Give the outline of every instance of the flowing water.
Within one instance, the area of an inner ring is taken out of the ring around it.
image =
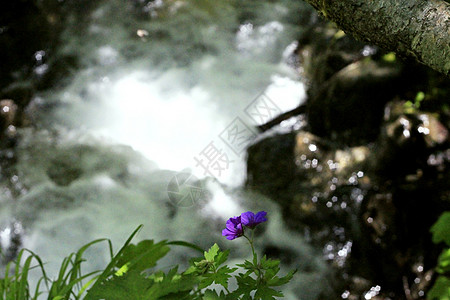
[[[287,299],[316,299],[319,293],[329,288],[326,278],[329,272],[321,253],[307,244],[303,236],[285,229],[278,207],[271,200],[241,188],[245,178],[245,147],[257,138],[255,127],[279,113],[295,107],[304,100],[304,86],[299,75],[294,53],[296,40],[301,32],[300,21],[305,4],[297,0],[273,1],[142,1],[103,1],[83,15],[82,20],[74,14],[66,16],[68,25],[62,34],[62,46],[54,56],[75,56],[81,64],[63,88],[52,88],[36,95],[28,108],[34,127],[23,129],[17,151],[16,175],[11,178],[19,195],[5,191],[0,212],[2,223],[1,239],[5,249],[14,232],[24,232],[23,246],[37,252],[47,264],[48,273],[54,275],[63,257],[94,238],[109,237],[117,249],[140,223],[145,225],[138,238],[182,240],[200,244],[204,249],[217,241],[222,248],[232,248],[233,258],[250,256],[244,241],[227,241],[220,235],[226,219],[250,209],[268,211],[269,222],[263,235],[258,240],[259,249],[275,249],[286,257],[284,267],[300,269],[295,278],[285,291]],[[106,245],[95,247],[88,254],[85,271],[103,267],[107,258]],[[175,255],[165,260],[160,267],[167,268],[172,264],[186,262],[186,252],[175,249]],[[46,72],[46,64],[39,64],[35,70],[37,75]],[[295,122],[284,126],[300,126]],[[42,51],[35,60],[46,54]]]

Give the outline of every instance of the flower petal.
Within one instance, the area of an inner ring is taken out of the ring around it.
[[[247,227],[252,229],[261,223],[266,221],[268,220],[264,217],[267,215],[267,212],[263,211],[258,212],[256,215],[253,212],[250,211],[243,213],[241,215],[241,221],[243,225]]]
[[[267,212],[263,211],[261,211],[257,213],[255,217],[255,223],[256,221],[259,225],[259,223],[266,222],[267,220],[268,219],[264,217],[267,215]]]
[[[243,228],[241,222],[241,217],[239,216],[237,217],[233,217],[226,221],[226,228],[222,230],[222,235],[226,237],[228,240],[232,240],[239,237],[243,235]]]
[[[255,216],[253,212],[249,211],[248,212],[242,213],[240,217],[241,217],[241,221],[243,225],[248,227],[249,225],[253,224]]]

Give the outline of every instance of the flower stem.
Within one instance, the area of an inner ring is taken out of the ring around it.
[[[252,252],[253,256],[253,265],[254,263],[255,267],[257,267],[258,261],[257,255],[255,250],[253,242],[254,233],[252,230],[252,233],[251,238],[249,238],[245,235],[243,235],[248,241],[251,247]]]

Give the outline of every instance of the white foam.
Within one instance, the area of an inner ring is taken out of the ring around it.
[[[271,217],[266,243],[279,244],[310,257],[299,235],[291,233],[281,225],[282,217],[276,205],[230,192],[231,188],[241,186],[245,179],[245,152],[237,153],[220,136],[237,117],[252,130],[257,123],[247,109],[263,93],[277,106],[279,114],[295,107],[304,100],[304,87],[293,70],[284,63],[287,52],[292,51],[293,33],[282,19],[289,10],[276,5],[262,25],[236,24],[240,11],[225,2],[220,4],[221,14],[208,14],[214,7],[203,8],[196,2],[186,1],[185,5],[159,13],[167,2],[151,8],[153,19],[149,21],[137,21],[122,10],[123,1],[109,0],[92,14],[92,23],[86,36],[74,35],[73,29],[67,29],[65,52],[79,57],[86,67],[75,74],[72,83],[61,90],[51,90],[39,96],[39,105],[55,102],[62,105],[52,113],[44,112],[44,119],[50,119],[49,129],[58,131],[60,138],[36,138],[35,131],[24,136],[24,148],[19,157],[19,168],[22,178],[30,188],[30,192],[19,200],[18,214],[29,226],[24,246],[36,252],[47,262],[48,273],[55,274],[63,257],[94,238],[109,237],[117,249],[140,223],[145,225],[138,238],[167,239],[182,239],[208,247],[215,241],[234,249],[236,255],[242,255],[244,242],[226,243],[220,233],[227,219],[253,207],[260,210],[270,207]],[[206,185],[212,195],[209,201],[192,207],[176,207],[168,198],[168,184],[178,171],[187,171],[202,179],[211,176],[194,160],[211,142],[232,161],[228,169]],[[66,186],[56,185],[48,175],[49,169],[55,168],[54,158],[65,157],[81,174]],[[108,261],[103,246],[94,248],[87,270],[100,268]],[[138,30],[146,30],[145,39],[135,35]],[[136,51],[135,57],[128,58],[125,51]],[[168,38],[156,38],[155,32],[166,34]],[[191,14],[180,15],[190,4]],[[208,49],[199,55],[198,45]]]

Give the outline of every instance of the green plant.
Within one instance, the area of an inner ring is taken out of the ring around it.
[[[243,236],[249,241],[253,255],[253,260],[231,267],[226,264],[230,250],[221,251],[216,243],[206,252],[197,246],[183,241],[163,241],[156,243],[151,240],[144,240],[136,244],[130,243],[142,226],[138,227],[130,236],[120,250],[114,256],[111,242],[105,238],[90,242],[64,259],[56,279],[52,280],[46,274],[43,263],[39,256],[28,250],[21,250],[14,266],[14,275],[9,275],[13,262],[7,265],[5,277],[0,280],[0,299],[11,300],[23,300],[45,298],[51,300],[76,299],[95,300],[99,299],[116,300],[192,299],[218,300],[255,299],[268,300],[283,296],[282,292],[274,289],[290,281],[296,271],[292,271],[283,277],[276,276],[280,270],[278,260],[269,259],[265,256],[259,260],[253,245],[253,237],[247,237],[244,233],[244,228],[254,229],[258,224],[266,221],[264,211],[255,216],[251,211],[240,215],[244,217],[241,223],[241,217],[230,218],[240,221],[232,224],[240,228],[239,234],[232,239]],[[156,268],[157,262],[170,252],[170,246],[181,246],[190,248],[202,253],[201,257],[191,258],[188,268],[184,271],[179,271],[177,266],[166,272]],[[84,274],[81,270],[84,252],[93,245],[104,241],[108,243],[111,259],[105,270]],[[28,280],[29,271],[34,268],[39,268],[43,276],[38,282],[32,295]],[[236,289],[230,290],[228,283],[234,277]],[[35,267],[31,266],[33,259],[38,263]],[[26,252],[30,255],[25,258]]]
[[[420,109],[421,105],[421,104],[425,98],[425,93],[421,91],[419,91],[416,95],[414,101],[406,101],[404,104],[404,108],[406,113],[413,113]]]
[[[443,213],[435,224],[431,227],[432,237],[433,242],[437,244],[443,242],[447,245],[447,248],[443,250],[438,259],[438,263],[435,271],[439,274],[433,286],[430,290],[427,295],[427,299],[434,300],[434,299],[445,300],[450,300],[450,211]]]
[[[51,280],[47,275],[45,271],[44,265],[40,257],[31,251],[23,248],[19,253],[15,262],[11,262],[7,264],[4,277],[0,279],[0,297],[4,300],[17,300],[36,299],[43,294],[42,285],[45,285],[45,290],[48,295],[47,299],[57,300],[62,299],[80,299],[86,289],[92,282],[92,279],[83,285],[82,281],[91,277],[95,278],[95,274],[101,272],[99,271],[86,274],[82,274],[81,269],[81,263],[84,261],[83,254],[88,248],[97,243],[104,241],[108,241],[111,253],[112,251],[112,246],[109,240],[104,239],[100,239],[91,242],[82,247],[75,253],[71,254],[63,260],[58,274],[55,280]],[[30,289],[28,276],[31,270],[36,268],[40,269],[42,276],[38,281],[33,294]],[[37,266],[31,266],[33,260],[37,262]],[[22,259],[25,259],[22,265]]]

